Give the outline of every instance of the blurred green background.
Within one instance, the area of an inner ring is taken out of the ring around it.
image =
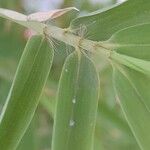
[[[95,56],[93,53],[93,58],[99,71],[101,83],[101,87],[97,120],[95,135],[95,144],[94,150],[140,150],[129,128],[120,108],[119,103],[115,98],[112,82],[112,70],[110,65],[105,59],[104,55],[97,53]],[[51,72],[48,81],[41,98],[39,106],[28,130],[24,136],[17,150],[50,150],[51,141],[52,135],[53,119],[55,106],[55,100],[58,83],[63,63],[68,54],[71,52],[71,47],[57,41],[55,43],[55,56]],[[13,79],[20,57],[25,46],[27,39],[34,33],[30,30],[22,27],[7,20],[0,18],[0,113],[5,101]],[[29,14],[38,11],[43,11],[67,7],[74,6],[81,10],[80,15],[110,6],[116,3],[122,1],[112,0],[46,0],[0,0],[0,7],[6,8],[14,10],[21,12],[25,14]],[[65,19],[63,18],[58,20],[57,25],[61,27],[67,27],[71,19],[76,16],[68,15]],[[85,37],[88,38],[88,30]],[[100,33],[101,29],[98,31],[100,35]]]

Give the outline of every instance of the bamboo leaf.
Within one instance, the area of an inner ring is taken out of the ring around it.
[[[150,61],[146,61],[141,59],[133,58],[135,57],[130,57],[125,55],[119,54],[115,52],[112,52],[111,55],[111,59],[112,59],[116,61],[121,64],[126,65],[126,66],[138,71],[143,73],[144,74],[148,74],[146,75],[150,76]]]
[[[128,0],[122,4],[116,5],[107,9],[101,10],[96,11],[77,18],[72,21],[70,28],[73,30],[79,29],[81,25],[86,26],[87,28],[88,34],[90,38],[90,39],[103,41],[108,39],[116,32],[124,28],[131,26],[138,25],[136,24],[149,23],[150,21],[150,5],[149,0]]]
[[[61,16],[70,11],[74,10],[79,11],[77,8],[73,7],[67,7],[69,8],[60,9],[56,9],[51,11],[43,12],[38,12],[28,15],[27,18],[28,21],[35,21],[40,22],[49,21],[57,18]]]
[[[150,133],[149,135],[150,127],[150,94],[148,89],[150,88],[150,76],[145,75],[142,73],[129,68],[124,66],[120,67],[115,67],[114,72],[114,84],[116,92],[117,97],[120,101],[121,106],[125,116],[132,131],[139,145],[142,150],[149,150],[150,144]]]
[[[45,12],[38,12],[31,14],[27,16],[21,13],[15,11],[2,8],[0,8],[0,17],[2,17],[6,19],[8,19],[21,25],[25,27],[30,28],[41,34],[43,34],[43,30],[45,27],[45,23],[41,23],[48,20],[55,19],[61,16],[70,11],[71,11],[71,12],[75,10],[75,12],[76,12],[80,11],[76,8],[74,7],[69,7],[67,8],[61,9]]]
[[[41,34],[43,34],[44,23],[43,25],[42,23],[35,21],[27,21],[27,16],[21,13],[19,13],[15,11],[6,9],[0,8],[0,16],[6,19],[8,19],[21,25],[28,28],[31,28]]]
[[[114,84],[116,91],[117,98],[120,100],[120,104],[132,131],[138,143],[142,150],[148,150],[150,146],[149,142],[150,138],[148,131],[150,131],[150,94],[148,89],[150,88],[150,54],[149,52],[150,48],[149,31],[150,24],[142,24],[144,25],[139,25],[127,28],[117,32],[111,37],[108,41],[104,42],[109,48],[113,50],[110,56],[114,69]]]
[[[53,52],[49,46],[48,42],[41,35],[39,36],[35,36],[31,38],[28,42],[26,46],[23,54],[20,61],[16,74],[9,93],[0,118],[0,149],[3,150],[15,150],[17,146],[25,132],[33,116],[39,101],[39,98],[49,73],[53,58]]]
[[[149,53],[150,47],[150,37],[149,39],[150,33],[150,24],[141,24],[143,25],[139,25],[127,28],[119,31],[114,34],[109,40],[104,42],[105,46],[111,49],[112,50],[116,51],[117,53],[133,57],[148,61],[150,61],[150,51]]]
[[[85,150],[91,150],[93,147],[93,142],[94,130],[96,119],[97,108],[99,88],[99,81],[97,73],[93,64],[89,58],[82,53],[80,57],[77,52],[75,52],[69,56],[66,61],[64,65],[60,81],[57,102],[57,106],[55,119],[53,136],[52,145],[52,150],[78,150],[76,149]]]

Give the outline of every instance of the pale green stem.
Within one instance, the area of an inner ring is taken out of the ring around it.
[[[94,52],[96,50],[101,50],[103,49],[106,53],[110,54],[110,52],[111,50],[104,46],[105,45],[101,42],[94,41],[86,39],[85,39],[82,37],[76,35],[72,33],[65,29],[60,28],[55,26],[47,25],[49,26],[45,26],[44,31],[45,34],[49,37],[51,37],[58,40],[63,42],[74,47],[78,47],[77,46],[81,48],[90,52]]]

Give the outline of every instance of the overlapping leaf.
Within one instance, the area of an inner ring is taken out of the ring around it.
[[[141,25],[127,28],[118,32],[111,37],[105,44],[110,48],[114,50],[111,54],[110,58],[111,58],[114,69],[114,84],[116,92],[117,97],[119,100],[127,120],[141,149],[146,150],[150,149],[150,133],[149,135],[150,127],[150,91],[149,93],[150,85],[150,42],[149,38],[150,34],[149,30],[150,24]]]
[[[30,21],[35,21],[42,22],[52,20],[57,18],[72,10],[80,11],[74,7],[67,7],[69,8],[59,9],[53,10],[45,12],[38,12],[31,14],[28,16],[27,15],[27,20]]]
[[[53,50],[49,47],[49,43],[42,37],[44,36],[38,35],[40,36],[35,36],[30,39],[21,58],[16,74],[6,101],[1,114],[0,119],[0,149],[3,150],[15,150],[30,123],[35,111],[38,104],[41,93],[47,79],[51,66],[53,58]]]
[[[57,102],[57,106],[54,127],[54,131],[52,143],[52,150],[78,150],[76,149],[83,150],[89,150],[93,149],[93,140],[97,109],[99,88],[99,81],[97,73],[93,64],[89,58],[82,53],[80,57],[77,52],[75,52],[69,56],[66,61],[63,69],[60,81]]]
[[[31,14],[28,16],[25,15],[12,10],[11,10],[0,8],[0,16],[6,19],[8,19],[19,24],[28,28],[31,28],[37,32],[42,34],[43,32],[44,27],[45,27],[44,23],[41,22],[53,19],[57,19],[56,18],[61,16],[62,15],[63,15],[68,12],[73,10],[77,11],[79,10],[74,7],[67,7],[69,8],[60,9],[47,12],[37,12],[33,14]]]
[[[0,8],[0,16],[6,19],[8,19],[19,24],[28,28],[31,28],[40,33],[43,33],[44,24],[40,23],[41,22],[32,21],[28,22],[30,21],[27,21],[27,16],[23,14],[19,13],[18,12],[6,9]]]
[[[144,25],[139,25],[127,28],[120,31],[114,34],[108,41],[104,42],[107,45],[105,46],[111,49],[114,50],[118,53],[129,56],[137,58],[148,61],[150,61],[150,37],[150,24],[142,24]]]
[[[114,84],[116,91],[117,98],[120,100],[120,103],[127,120],[134,135],[138,143],[142,150],[149,150],[150,146],[150,133],[149,135],[150,127],[150,91],[149,93],[150,85],[150,77],[143,74],[127,67],[121,67],[121,69],[115,68],[114,71]]]
[[[76,19],[71,23],[71,29],[75,30],[76,31],[75,29],[77,29],[82,25],[86,26],[88,31],[88,35],[90,39],[97,40],[105,40],[109,38],[110,38],[111,35],[120,30],[127,27],[139,24],[146,23],[150,22],[150,5],[149,0],[128,0],[128,1],[110,8],[102,10],[98,10],[98,11],[87,14],[84,16],[79,17]]]

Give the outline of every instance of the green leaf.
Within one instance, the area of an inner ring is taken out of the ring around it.
[[[112,50],[110,57],[114,68],[114,84],[116,91],[117,98],[120,100],[120,104],[132,131],[140,147],[144,150],[148,150],[150,146],[149,142],[150,140],[150,136],[148,132],[150,129],[150,94],[148,89],[150,88],[150,54],[149,52],[150,48],[149,31],[150,23],[131,27],[122,30],[114,34],[108,41],[104,42],[106,47]]]
[[[25,15],[21,13],[16,12],[16,11],[0,8],[0,17],[2,17],[6,19],[8,19],[21,25],[25,27],[30,28],[41,34],[43,34],[43,30],[45,27],[45,26],[44,22],[42,24],[42,21],[47,21],[48,20],[55,19],[66,13],[71,12],[75,10],[75,12],[78,12],[78,9],[74,7],[69,7],[67,8],[55,10],[48,12],[37,12],[33,14],[31,14],[28,16]]]
[[[97,108],[98,101],[99,85],[99,79],[95,67],[89,58],[83,54],[79,54],[75,52],[69,56],[66,61],[64,65],[59,85],[59,88],[57,100],[57,106],[55,119],[53,136],[52,145],[52,150],[89,150],[93,149],[94,127],[95,128]]]
[[[42,36],[41,35],[39,36],[35,36],[31,38],[28,42],[26,46],[23,54],[19,63],[19,65],[16,74],[6,101],[5,105],[4,105],[0,119],[0,149],[3,150],[15,150],[26,130],[33,116],[37,106],[39,102],[39,98],[48,76],[51,66],[53,58],[53,52],[49,45],[48,41]]]
[[[8,19],[19,24],[28,28],[31,28],[41,34],[43,33],[44,24],[41,23],[36,21],[27,21],[27,16],[23,14],[19,13],[15,11],[6,9],[0,8],[0,16],[6,19]]]
[[[142,150],[149,150],[150,146],[150,133],[149,135],[150,127],[150,93],[148,89],[150,89],[150,76],[148,76],[140,72],[138,72],[130,68],[123,66],[115,65],[114,74],[114,84],[116,92],[117,98],[119,99],[122,109],[130,127],[139,145]]]
[[[111,37],[108,41],[104,42],[104,45],[108,48],[112,50],[114,50],[118,53],[129,56],[141,59],[148,61],[150,61],[150,28],[150,24],[142,24],[144,25],[139,25],[127,28],[117,32]]]
[[[50,96],[45,95],[47,94],[43,94],[41,98],[40,103],[52,118],[54,118],[55,106],[55,102],[56,104],[55,100],[55,96],[50,95]]]
[[[69,7],[67,8],[61,9],[57,9],[45,12],[38,12],[31,14],[27,16],[27,21],[34,21],[41,22],[50,21],[59,17],[70,11],[74,10],[79,11],[77,8],[73,7]]]
[[[15,68],[16,64],[13,60],[9,58],[10,59],[4,58],[0,58],[0,78],[4,79],[8,81],[12,80]]]
[[[119,54],[115,52],[112,52],[110,57],[114,60],[121,64],[125,65],[133,69],[148,75],[149,77],[150,75],[150,61],[146,61],[141,59],[133,58],[135,57],[130,57],[125,55]]]
[[[70,28],[73,30],[78,29],[82,25],[87,27],[88,35],[90,39],[97,40],[106,40],[110,38],[114,33],[124,28],[135,25],[145,23],[149,23],[150,21],[150,5],[149,0],[128,0],[128,1],[110,8],[102,10],[98,10],[98,11],[87,14],[84,16],[79,17],[73,20],[73,21]]]
[[[18,146],[16,150],[26,150],[28,149],[37,150],[36,142],[37,142],[38,137],[36,133],[37,129],[37,125],[35,124],[37,124],[37,120],[35,119],[37,119],[37,115],[40,115],[36,113],[33,118],[30,124],[30,125],[26,131],[26,132],[23,137]]]

